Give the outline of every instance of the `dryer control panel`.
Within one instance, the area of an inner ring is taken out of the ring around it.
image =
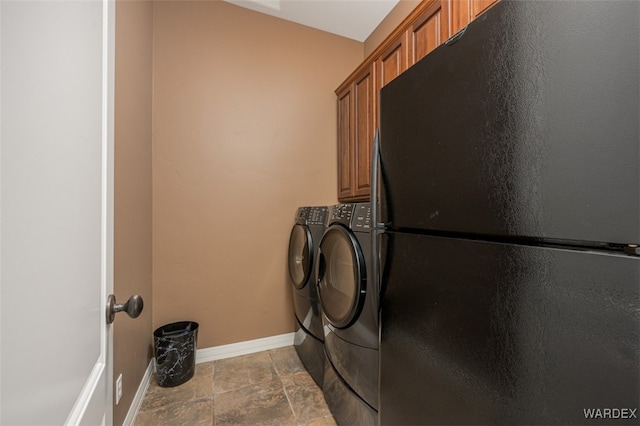
[[[351,227],[352,230],[362,232],[369,232],[371,229],[371,210],[370,203],[360,203],[355,205]]]
[[[349,227],[351,223],[351,220],[355,206],[355,204],[351,203],[346,203],[342,204],[338,204],[329,207],[329,210],[327,220],[327,226],[328,226],[334,223],[339,223],[347,227]]]
[[[307,220],[307,225],[324,225],[326,221],[327,214],[328,208],[326,207],[309,207],[309,214]]]

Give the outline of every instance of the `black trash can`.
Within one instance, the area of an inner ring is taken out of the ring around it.
[[[198,323],[190,321],[182,321],[165,325],[159,328],[154,331],[154,346],[156,365],[156,371],[158,384],[163,387],[173,387],[184,383],[193,377],[195,369],[195,357]]]

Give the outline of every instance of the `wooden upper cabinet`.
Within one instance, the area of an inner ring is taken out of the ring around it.
[[[400,36],[375,60],[377,79],[377,90],[383,87],[407,69],[408,49],[408,42],[406,33]]]
[[[337,93],[338,99],[338,197],[339,201],[348,201],[367,200],[370,192],[370,159],[374,125],[374,79],[373,66],[370,65],[354,78],[352,82]]]
[[[353,168],[353,155],[351,151],[351,144],[350,142],[353,138],[352,113],[352,86],[349,86],[341,92],[337,94],[338,98],[337,112],[338,142],[338,198],[350,197],[351,193],[351,188],[352,180],[351,176]]]
[[[368,198],[370,193],[370,170],[371,152],[374,129],[374,74],[371,66],[356,79],[354,86],[354,105],[355,119],[354,128],[355,132],[354,149],[354,157],[356,164],[354,164],[354,175],[353,196],[359,198]]]
[[[449,36],[449,29],[448,8],[443,0],[437,0],[420,15],[411,25],[407,31],[409,43],[409,66],[413,65],[445,41]]]
[[[479,16],[497,2],[499,0],[446,0],[449,4],[449,17],[450,29],[449,36],[453,35]]]
[[[454,34],[499,0],[424,0],[350,76],[336,91],[337,98],[338,142],[338,199],[342,202],[365,201],[369,199],[370,193],[371,151],[374,132],[377,126],[378,104],[378,96],[379,90]]]

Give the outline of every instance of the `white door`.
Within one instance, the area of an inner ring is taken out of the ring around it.
[[[0,348],[0,424],[111,424],[112,400],[110,330],[105,321],[106,295],[112,291],[113,209],[112,193],[113,133],[113,79],[114,3],[100,0],[68,1],[22,1],[0,0],[1,65],[0,174]]]

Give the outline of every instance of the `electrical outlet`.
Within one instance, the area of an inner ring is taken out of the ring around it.
[[[117,379],[116,382],[116,405],[118,405],[122,396],[122,374],[120,374]]]

